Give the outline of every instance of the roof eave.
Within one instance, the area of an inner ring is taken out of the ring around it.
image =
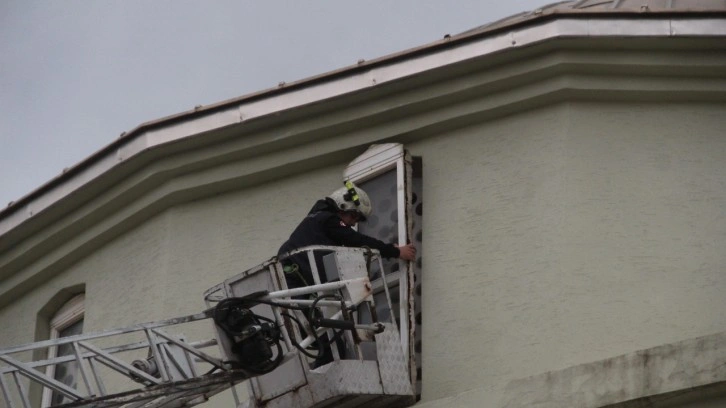
[[[244,105],[280,97],[364,73],[429,56],[430,61],[435,54],[488,40],[493,42],[507,32],[507,40],[464,53],[458,61],[447,57],[441,64],[425,64],[420,69],[427,70],[437,68],[466,59],[551,39],[555,37],[573,35],[600,36],[609,35],[605,32],[575,31],[554,33],[543,30],[538,34],[532,30],[541,27],[552,21],[606,19],[618,18],[630,21],[637,19],[637,25],[642,25],[642,19],[672,21],[680,18],[691,19],[718,19],[718,25],[709,26],[702,30],[674,31],[671,25],[648,32],[648,28],[642,27],[634,28],[632,35],[645,36],[673,36],[702,35],[726,36],[726,26],[722,20],[726,15],[726,10],[661,10],[645,12],[636,12],[632,10],[585,11],[579,10],[552,10],[539,13],[535,11],[510,24],[500,25],[490,25],[454,36],[447,35],[443,39],[403,51],[367,61],[289,83],[282,83],[275,87],[209,105],[196,107],[188,111],[143,123],[106,146],[21,198],[11,203],[0,211],[0,223],[29,203],[56,187],[73,178],[105,157],[145,134],[238,106],[243,110]],[[327,98],[323,97],[317,100],[307,100],[307,105]],[[372,85],[370,84],[358,84],[359,90]],[[4,233],[8,228],[1,228],[0,235]],[[389,77],[387,81],[400,78]],[[247,119],[241,117],[240,122]],[[714,31],[713,27],[720,27]],[[270,111],[265,114],[276,113]]]

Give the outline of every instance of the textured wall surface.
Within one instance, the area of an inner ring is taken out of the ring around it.
[[[722,301],[726,287],[724,243],[726,239],[726,145],[724,105],[637,103],[629,104],[567,103],[458,130],[410,146],[413,154],[423,156],[423,188],[426,196],[423,288],[424,402],[463,393],[454,404],[473,407],[485,400],[487,406],[496,406],[504,385],[510,380],[721,331],[726,327],[726,304]]]
[[[726,359],[726,332],[659,346],[615,357],[513,381],[508,384],[501,406],[508,408],[522,408],[536,406],[540,408],[577,407],[607,407],[614,408],[655,407],[699,407],[722,406],[726,399],[726,368],[723,363]]]

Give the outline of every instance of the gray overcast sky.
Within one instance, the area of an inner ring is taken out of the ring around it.
[[[290,82],[353,64],[360,58],[371,59],[431,42],[519,12],[531,10],[552,2],[545,0],[455,1],[433,0],[290,0],[286,1],[264,0],[0,0],[0,207],[27,194],[112,141],[141,123],[274,86],[281,81]]]

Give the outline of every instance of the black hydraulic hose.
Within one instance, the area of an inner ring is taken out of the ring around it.
[[[342,337],[344,330],[351,330],[355,327],[351,326],[350,328],[343,327],[344,322],[333,319],[326,319],[322,317],[317,318],[314,314],[319,311],[316,306],[320,300],[327,299],[334,299],[340,301],[341,312],[345,310],[346,306],[342,296],[334,294],[323,295],[316,298],[309,312],[309,320],[314,332],[316,327],[341,328],[341,330],[334,333],[333,337],[327,341],[327,345],[332,346],[332,344]],[[331,326],[322,325],[321,322],[330,322]]]
[[[321,340],[317,335],[315,329],[313,329],[312,334],[315,340],[315,344],[317,344],[317,355],[310,353],[297,342],[295,341],[291,341],[294,347],[295,347],[301,352],[308,357],[315,359],[320,358],[324,353],[323,346]],[[291,315],[286,313],[282,313],[281,315],[289,318],[295,322],[298,326],[301,333],[306,333],[304,327],[300,321],[295,317]]]

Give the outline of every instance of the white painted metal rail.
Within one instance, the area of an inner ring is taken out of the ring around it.
[[[230,278],[206,291],[205,298],[208,306],[256,292],[269,291],[268,295],[257,299],[270,300],[273,304],[255,306],[257,312],[284,324],[280,325],[284,340],[283,348],[296,355],[282,363],[277,370],[252,378],[247,382],[249,399],[241,403],[237,408],[300,408],[317,407],[360,408],[374,406],[407,406],[415,403],[415,395],[397,321],[379,252],[365,248],[351,248],[324,246],[310,246],[295,250],[261,264]],[[311,327],[313,319],[299,318],[298,324],[293,324],[290,320],[294,314],[284,310],[283,303],[319,310],[322,318],[333,320],[345,320],[351,330],[343,330],[336,334],[330,326]],[[303,255],[311,269],[313,281],[310,286],[287,289],[285,268],[296,254]],[[329,343],[330,359],[322,362],[304,351],[324,336],[332,339],[342,333],[343,344]],[[368,278],[373,262],[381,272],[381,289],[377,294]],[[221,350],[226,353],[232,348],[226,335],[218,326],[217,335]],[[303,299],[301,295],[316,295],[314,300]],[[337,300],[325,300],[332,294],[338,294]],[[321,276],[327,276],[328,283],[321,283]],[[228,359],[234,361],[238,356],[227,355]]]

